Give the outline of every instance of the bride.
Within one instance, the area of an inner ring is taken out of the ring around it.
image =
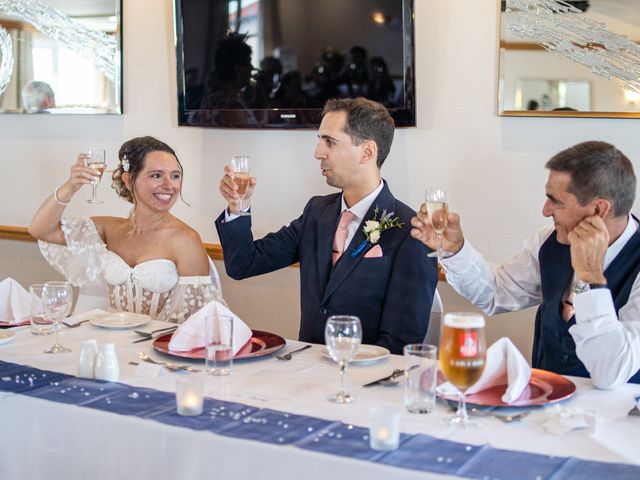
[[[79,154],[77,161],[72,167],[69,179],[44,201],[33,218],[28,232],[39,241],[42,253],[48,262],[74,285],[82,287],[81,296],[85,302],[84,309],[88,308],[87,291],[94,297],[107,298],[111,311],[125,311],[146,314],[155,319],[181,323],[211,300],[223,302],[218,275],[196,231],[169,213],[181,193],[183,169],[172,148],[158,140],[149,136],[131,139],[122,145],[118,154],[120,162],[113,174],[112,186],[120,197],[134,205],[128,218],[114,217],[62,218],[62,213],[75,194],[84,185],[89,184],[100,174],[85,165],[86,154]],[[77,306],[75,311],[83,311]]]

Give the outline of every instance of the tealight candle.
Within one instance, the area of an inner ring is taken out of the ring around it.
[[[384,451],[394,450],[398,448],[399,442],[399,412],[394,409],[386,407],[374,407],[369,411],[370,427],[369,432],[370,446],[373,450]]]
[[[178,377],[176,384],[176,405],[178,414],[184,416],[193,416],[200,415],[203,410],[203,394],[204,386],[202,378],[198,376]]]

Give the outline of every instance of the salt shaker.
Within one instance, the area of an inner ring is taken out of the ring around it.
[[[95,339],[81,341],[81,350],[80,350],[77,368],[78,376],[84,378],[94,378],[94,371],[97,353],[97,343]]]
[[[114,343],[105,343],[98,346],[98,353],[96,359],[94,372],[96,379],[104,380],[113,382],[118,380],[119,374],[119,366],[116,354]]]

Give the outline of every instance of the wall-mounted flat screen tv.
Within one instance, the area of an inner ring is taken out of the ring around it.
[[[323,104],[330,98],[363,96],[380,102],[388,107],[398,126],[415,126],[414,39],[413,0],[175,0],[175,24],[177,63],[178,115],[180,125],[231,128],[316,128],[320,123]]]

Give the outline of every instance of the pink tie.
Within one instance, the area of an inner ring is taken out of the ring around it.
[[[343,254],[348,233],[347,227],[351,222],[357,218],[354,214],[347,210],[345,210],[342,214],[334,236],[332,256],[332,265],[334,265],[340,257]]]

